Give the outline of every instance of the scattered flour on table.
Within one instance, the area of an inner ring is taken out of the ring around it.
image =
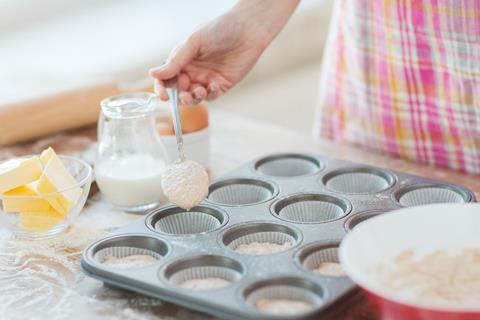
[[[260,299],[254,304],[258,309],[263,312],[276,315],[293,315],[302,313],[310,311],[313,307],[309,304],[303,301],[298,300],[284,299]]]
[[[327,276],[332,276],[337,277],[346,276],[346,274],[340,263],[334,262],[321,262],[318,267],[312,270],[315,273]]]
[[[35,319],[34,315],[39,314],[45,315],[47,311],[51,319],[65,319],[70,317],[72,310],[72,300],[76,294],[74,289],[79,280],[83,277],[79,269],[81,254],[86,246],[103,235],[103,231],[75,225],[57,236],[47,239],[31,241],[15,237],[8,233],[1,233],[0,270],[0,313],[3,318],[15,319],[17,310],[23,314],[23,319]]]
[[[433,252],[416,258],[413,250],[407,250],[397,256],[392,266],[387,267],[383,264],[378,265],[373,271],[377,276],[381,284],[399,293],[405,297],[434,302],[463,304],[461,303],[474,304],[480,304],[480,248],[469,248],[456,252],[450,252],[439,250]]]
[[[102,264],[114,268],[118,268],[125,269],[138,267],[142,267],[153,263],[157,261],[155,257],[148,255],[131,255],[123,257],[118,257],[111,255],[106,255],[103,260]]]
[[[292,245],[289,241],[282,244],[266,242],[252,242],[247,244],[240,244],[233,250],[239,253],[253,255],[266,255],[284,251],[290,248]]]
[[[181,288],[196,290],[209,290],[221,288],[228,286],[231,282],[221,278],[215,277],[209,277],[211,278],[195,279],[188,280],[179,284]]]
[[[11,237],[8,243],[9,249],[14,252],[17,259],[30,254],[35,256],[42,255],[54,261],[62,262],[67,267],[72,266],[72,269],[77,269],[76,263],[80,260],[81,254],[87,245],[101,237],[106,231],[91,228],[79,225],[71,226],[65,231],[53,237],[40,240],[28,240],[20,238]]]

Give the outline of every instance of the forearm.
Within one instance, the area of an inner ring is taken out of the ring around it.
[[[235,6],[231,10],[232,13],[243,17],[246,19],[254,20],[258,28],[257,32],[263,32],[263,36],[267,46],[277,35],[283,28],[299,4],[300,0],[239,0]]]

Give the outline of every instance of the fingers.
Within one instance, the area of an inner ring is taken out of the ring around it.
[[[180,101],[184,104],[187,105],[195,105],[199,103],[206,98],[207,94],[207,90],[201,84],[195,83],[190,86],[189,90],[180,91],[179,96]]]
[[[155,92],[159,97],[162,101],[167,101],[169,98],[168,94],[164,85],[163,81],[156,79],[154,81],[154,90]]]
[[[198,84],[193,84],[190,89],[190,91],[194,99],[193,103],[196,104],[200,103],[202,100],[206,98],[207,94],[207,90],[202,85]]]
[[[207,89],[208,92],[207,95],[206,99],[209,101],[216,99],[220,94],[220,89],[217,83],[213,82],[211,83],[210,83]]]
[[[180,92],[183,91],[188,91],[190,87],[191,83],[190,78],[187,74],[183,73],[180,73],[180,74],[177,81],[178,89]]]
[[[202,100],[206,100],[210,101],[215,99],[220,96],[222,92],[220,87],[217,83],[213,82],[208,85],[207,90],[203,85],[196,83],[192,84],[188,90],[181,91],[179,94],[179,98],[182,104],[189,105],[194,105],[199,104]]]
[[[168,79],[173,77],[179,74],[182,68],[190,62],[194,58],[198,51],[197,41],[193,37],[174,49],[168,58],[166,63],[158,67],[152,68],[149,72],[151,76],[157,79],[162,80]]]
[[[193,97],[191,93],[189,92],[184,91],[179,93],[179,100],[180,100],[182,104],[187,105],[193,105],[194,98]]]
[[[190,81],[188,77],[185,77],[183,81],[179,79],[179,98],[182,103],[188,105],[195,105],[199,103],[207,97],[207,90],[202,85],[198,84],[194,84],[190,86],[186,86]],[[154,84],[154,89],[155,91],[162,101],[168,101],[169,97],[163,81],[161,80],[155,79]]]
[[[198,49],[196,42],[192,37],[184,43],[173,50],[166,63],[158,67],[152,68],[149,72],[151,76],[155,78],[154,89],[162,101],[167,101],[169,98],[165,86],[164,80],[171,78],[178,75],[178,88],[180,92],[189,90],[190,84],[190,80],[188,76],[180,72],[182,68],[192,60],[197,53]],[[184,94],[186,101],[193,101],[193,97],[189,97]]]
[[[217,98],[222,94],[222,90],[219,85],[215,82],[210,83],[206,89],[203,85],[196,83],[190,85],[190,78],[186,75],[182,74],[179,78],[178,82],[179,90],[179,99],[182,104],[189,105],[195,105],[199,103],[203,100],[211,101]],[[162,101],[168,101],[169,97],[168,95],[163,81],[155,79],[155,86],[154,84],[155,91]]]

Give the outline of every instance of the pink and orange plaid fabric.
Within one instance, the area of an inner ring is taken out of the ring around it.
[[[423,163],[446,167],[470,173],[480,174],[480,0],[336,0],[334,13],[325,54],[320,90],[319,122],[315,124],[314,133],[344,142],[348,142]]]

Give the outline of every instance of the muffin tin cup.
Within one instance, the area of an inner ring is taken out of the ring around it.
[[[238,254],[247,255],[269,255],[283,252],[289,250],[297,245],[301,240],[301,234],[296,230],[287,226],[279,224],[259,222],[244,224],[235,226],[225,232],[221,237],[221,241],[225,247]],[[269,243],[276,244],[281,246],[290,243],[290,246],[286,246],[282,248],[277,247],[277,251],[270,253],[256,253],[236,252],[237,248],[242,245],[248,245],[253,243]]]
[[[229,286],[238,281],[243,277],[245,270],[244,266],[236,260],[225,256],[211,255],[201,255],[203,256],[190,257],[177,260],[168,265],[163,272],[163,278],[172,285],[183,290],[207,291],[214,290],[218,290]],[[185,283],[194,280],[203,280],[212,279],[220,279],[229,283],[217,283],[208,287],[203,283],[192,286],[184,287]]]
[[[254,167],[253,165],[254,170],[264,175],[279,178],[289,178],[298,177],[315,174],[324,169],[325,164],[316,158],[307,155],[290,153],[275,155],[265,157],[255,162]]]
[[[322,243],[315,243],[308,245],[304,247],[299,250],[296,256],[296,260],[302,268],[319,276],[330,277],[343,277],[345,276],[342,271],[340,274],[338,272],[341,267],[338,256],[338,250],[339,242],[333,242],[328,244]],[[326,263],[327,264],[335,264],[335,270],[331,270],[327,269],[323,271],[317,269]]]
[[[179,236],[201,234],[214,231],[222,227],[228,220],[228,216],[220,209],[208,206],[198,206],[187,211],[178,207],[169,207],[157,210],[151,213],[147,219],[147,226],[154,231],[165,234]]]
[[[159,262],[170,253],[170,247],[165,241],[142,234],[124,234],[104,239],[96,242],[87,248],[84,255],[87,261],[91,262],[102,269],[131,269],[149,266]],[[106,265],[105,263],[109,256],[117,259],[131,256],[133,255],[139,255],[152,257],[156,261],[149,261],[144,264],[125,262],[124,263],[118,262],[118,267],[112,264]]]
[[[264,180],[247,178],[229,178],[231,179],[222,180],[214,183],[210,186],[207,201],[214,204],[224,206],[245,206],[259,204],[267,201],[273,198],[278,192],[278,188],[272,183]]]
[[[401,188],[394,192],[392,196],[394,201],[401,206],[406,207],[430,204],[439,203],[464,203],[472,201],[474,197],[470,191],[458,186],[448,184],[432,183],[427,183],[425,184],[412,184]]]
[[[396,181],[396,176],[392,173],[386,170],[369,167],[349,167],[332,171],[326,174],[321,180],[322,184],[327,188],[335,192],[351,194],[373,194],[382,192],[392,187]]]
[[[307,279],[294,277],[276,277],[259,281],[252,284],[243,290],[242,294],[242,298],[245,304],[252,310],[265,316],[277,317],[283,319],[303,315],[305,316],[316,312],[324,303],[326,299],[326,292],[323,288]],[[273,301],[284,300],[299,302],[309,305],[308,309],[297,312],[287,312],[281,313],[258,309],[260,308],[259,302],[263,300]]]
[[[97,242],[86,250],[82,258],[81,267],[89,275],[112,285],[155,297],[223,319],[242,320],[270,319],[301,320],[331,318],[356,297],[356,287],[349,278],[340,275],[336,248],[347,232],[370,217],[411,204],[423,204],[427,198],[453,202],[467,202],[476,200],[474,194],[462,187],[411,175],[312,155],[283,154],[254,159],[210,185],[211,195],[202,204],[188,211],[172,206],[159,208],[129,225],[113,231],[113,235]],[[106,255],[123,256],[132,254],[146,254],[159,260],[141,269],[122,270],[106,266],[101,263]],[[255,303],[263,298],[263,306],[279,306],[272,299],[294,300],[290,307],[298,307],[299,313],[275,315],[259,311]],[[243,252],[234,251],[242,245]],[[344,179],[352,179],[352,185]]]
[[[322,194],[310,193],[308,194],[301,194],[289,195],[274,202],[271,207],[271,213],[276,217],[283,220],[296,223],[322,223],[334,221],[346,215],[350,212],[352,207],[348,200],[327,194]]]

